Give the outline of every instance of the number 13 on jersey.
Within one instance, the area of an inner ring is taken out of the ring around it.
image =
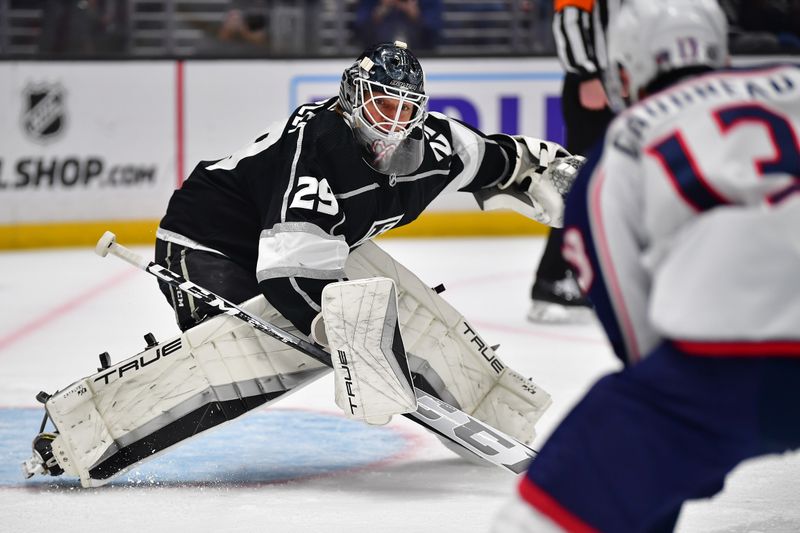
[[[740,127],[757,126],[770,142],[774,151],[771,157],[754,159],[755,172],[759,178],[789,178],[788,183],[783,185],[775,180],[774,186],[767,186],[769,190],[765,197],[768,203],[777,204],[792,194],[800,191],[800,150],[797,133],[787,118],[763,105],[753,103],[732,105],[714,110],[712,116],[722,134],[727,137]],[[657,158],[668,175],[674,188],[684,200],[698,212],[720,205],[739,203],[738,199],[727,198],[715,182],[715,176],[702,173],[695,154],[679,130],[647,148],[646,152]],[[733,179],[741,179],[749,174],[748,169],[737,169],[738,176]],[[732,179],[723,175],[722,179]],[[740,148],[747,149],[747,145]]]

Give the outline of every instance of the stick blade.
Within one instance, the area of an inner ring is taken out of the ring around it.
[[[524,473],[529,463],[536,455],[536,451],[513,438],[421,390],[415,388],[418,404],[418,411],[405,415],[450,442],[455,446],[460,447],[489,463],[502,468],[516,475]]]

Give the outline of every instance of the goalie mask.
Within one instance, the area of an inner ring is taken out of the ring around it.
[[[605,74],[605,86],[612,109],[617,112],[638,101],[641,91],[660,76],[679,69],[695,67],[721,68],[728,62],[727,31],[727,20],[716,0],[629,0],[624,3],[608,32],[608,68]]]
[[[426,107],[428,98],[424,92],[424,78],[422,69],[418,61],[402,41],[375,45],[364,51],[352,66],[345,70],[340,85],[339,103],[345,119],[353,130],[356,139],[365,152],[365,159],[372,168],[386,175],[404,175],[414,172],[421,164],[424,153],[423,123],[427,115]]]

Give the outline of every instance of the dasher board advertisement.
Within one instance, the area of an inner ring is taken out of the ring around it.
[[[176,182],[175,174],[177,137],[175,62],[12,62],[0,64],[0,128],[0,225],[73,221],[147,219],[159,217]]]

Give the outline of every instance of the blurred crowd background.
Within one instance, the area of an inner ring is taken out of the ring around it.
[[[0,0],[0,58],[127,58],[304,57],[351,57],[372,42],[400,39],[406,41],[421,56],[555,56],[551,25],[554,0],[103,0]],[[732,51],[737,54],[800,54],[800,0],[721,0],[730,21]]]

